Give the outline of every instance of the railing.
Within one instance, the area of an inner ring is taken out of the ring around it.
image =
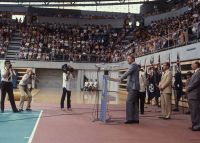
[[[122,57],[117,57],[113,59],[111,57],[107,57],[103,55],[102,57],[102,55],[90,54],[65,54],[55,55],[51,53],[49,55],[48,53],[48,58],[39,58],[41,59],[32,58],[22,59],[18,58],[17,60],[30,61],[44,61],[55,62],[53,61],[58,62],[70,62],[70,61],[74,62],[91,63],[101,63],[99,62],[108,63],[113,63],[123,61],[126,59]]]

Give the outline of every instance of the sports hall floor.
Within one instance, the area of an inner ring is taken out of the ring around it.
[[[0,143],[73,143],[200,143],[200,132],[192,132],[189,128],[191,124],[189,115],[182,114],[182,112],[176,113],[174,111],[171,120],[162,120],[157,117],[160,116],[160,108],[153,106],[146,106],[145,110],[145,114],[140,116],[140,124],[127,125],[123,124],[125,115],[125,100],[124,95],[117,95],[117,93],[110,93],[110,99],[111,105],[109,105],[108,115],[111,119],[106,125],[98,121],[93,122],[94,116],[93,111],[94,108],[95,94],[83,94],[79,92],[72,92],[72,111],[61,111],[59,107],[60,98],[61,94],[61,90],[55,89],[42,89],[34,96],[32,104],[33,112],[12,113],[8,101],[6,104],[6,110],[4,113],[0,113]],[[18,102],[16,102],[17,106]]]

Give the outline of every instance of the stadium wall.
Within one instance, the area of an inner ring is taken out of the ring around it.
[[[149,65],[150,65],[150,59],[153,58],[154,58],[154,63],[157,64],[159,55],[160,55],[161,64],[162,63],[168,61],[170,55],[170,61],[172,62],[176,62],[177,60],[177,53],[178,53],[180,57],[180,61],[189,61],[193,60],[200,59],[200,43],[196,43],[194,44],[193,44],[176,48],[174,49],[169,49],[169,50],[156,53],[140,57],[136,59],[137,63],[141,63],[143,65],[145,62],[145,58],[146,60],[146,64]]]
[[[7,12],[11,12],[22,13],[26,13],[28,9],[27,7],[19,6],[12,6],[4,5],[2,6],[1,4],[0,9],[0,11],[5,12],[3,11]]]
[[[42,89],[43,88],[62,88],[62,70],[58,69],[35,69],[37,77],[39,78],[39,83],[36,83],[36,88]],[[74,78],[72,82],[72,90],[79,90],[83,89],[84,83],[84,76],[90,80],[94,81],[93,82],[97,79],[97,70],[79,70],[74,73]],[[111,91],[117,92],[118,90],[118,84],[115,82],[113,82],[109,81],[108,88]],[[102,76],[103,78],[104,71],[101,71],[98,73],[99,77],[99,86],[101,90],[102,88],[102,84],[101,86],[102,80]],[[110,71],[109,74],[112,77],[118,78],[118,71]]]
[[[170,18],[171,17],[175,17],[183,14],[187,11],[189,10],[189,6],[185,6],[187,7],[180,8],[180,9],[168,12],[156,15],[148,16],[149,17],[144,17],[144,22],[145,26],[150,25],[152,21],[157,21],[163,19]]]
[[[50,23],[48,22],[55,23],[62,23],[75,25],[79,25],[83,26],[87,24],[102,25],[109,24],[116,28],[120,28],[124,26],[123,25],[124,20],[122,19],[88,19],[72,18],[66,18],[56,17],[52,17],[38,16],[37,18],[37,22],[42,23]]]

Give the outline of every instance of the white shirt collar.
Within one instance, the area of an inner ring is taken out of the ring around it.
[[[198,68],[195,70],[195,74],[196,73],[200,68]]]

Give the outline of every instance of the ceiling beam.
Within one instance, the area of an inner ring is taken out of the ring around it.
[[[116,2],[107,2],[101,3],[101,1],[96,2],[98,1],[94,2],[96,3],[78,3],[74,2],[66,3],[53,3],[47,2],[49,3],[45,2],[46,3],[42,2],[40,3],[42,4],[34,3],[28,3],[30,4],[25,3],[11,4],[6,4],[6,6],[26,6],[41,7],[48,7],[46,6],[50,7],[48,6],[52,7],[65,6],[65,7],[72,6],[102,6],[117,5],[131,5],[136,4],[151,3],[156,3],[156,1],[147,1],[143,2],[145,1],[141,2],[143,1],[137,2],[129,2],[123,1],[125,2],[120,1]]]
[[[95,2],[96,0],[0,0],[0,2]],[[116,0],[97,0],[99,1],[118,1]]]

